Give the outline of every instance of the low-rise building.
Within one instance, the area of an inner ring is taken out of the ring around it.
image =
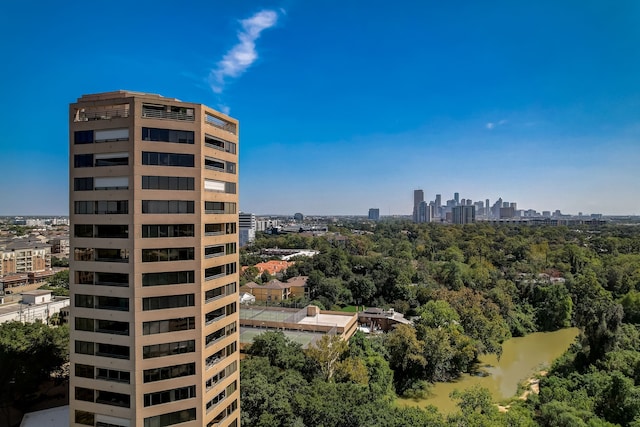
[[[7,304],[0,307],[0,323],[12,321],[29,322],[40,321],[44,323],[48,323],[49,319],[56,313],[60,312],[71,305],[69,297],[52,297],[51,291],[41,290],[22,293],[22,303]]]
[[[402,324],[408,325],[412,322],[404,318],[403,314],[395,312],[392,308],[386,311],[380,308],[370,307],[363,311],[358,313],[358,322],[362,325],[368,327],[371,331],[380,330],[386,332],[394,328],[397,324]]]
[[[279,330],[284,332],[287,337],[299,343],[305,348],[314,343],[324,335],[338,335],[347,340],[357,331],[357,313],[350,313],[320,310],[317,306],[310,305],[302,309],[293,309],[270,307],[240,307],[240,324],[241,328],[240,343],[241,347],[251,343],[254,337],[268,330]]]

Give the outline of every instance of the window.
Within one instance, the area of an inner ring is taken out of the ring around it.
[[[145,407],[193,398],[196,397],[196,389],[194,385],[191,386],[183,387],[170,390],[165,390],[153,393],[148,393],[144,395],[144,405]]]
[[[129,249],[105,249],[100,248],[95,250],[95,261],[106,262],[118,262],[129,263]]]
[[[84,144],[93,143],[94,138],[93,137],[93,130],[88,130],[84,131],[75,131],[74,136],[74,143],[77,144]]]
[[[206,404],[206,408],[207,412],[211,409],[217,405],[228,396],[235,392],[237,388],[237,380],[227,386],[227,388],[217,395]]]
[[[75,343],[75,352],[78,354],[82,354],[93,355],[94,353],[94,343],[92,342],[80,341],[76,340]]]
[[[180,318],[156,321],[143,322],[143,335],[149,335],[170,332],[181,331],[195,329],[195,317],[183,317],[185,318]]]
[[[194,224],[161,224],[157,225],[142,225],[142,238],[153,238],[176,237],[194,237]]]
[[[231,324],[221,328],[214,332],[206,336],[205,345],[209,346],[213,344],[223,338],[231,335],[236,332],[236,322],[231,323]]]
[[[83,401],[94,402],[94,390],[92,389],[81,387],[75,387],[75,399]]]
[[[93,332],[94,330],[94,319],[84,318],[80,317],[76,317],[75,320],[75,330],[82,331],[86,331]]]
[[[75,274],[75,283],[78,284],[89,285],[93,285],[94,283],[94,273],[92,272],[80,271],[76,271]]]
[[[195,273],[192,269],[191,271],[177,271],[153,273],[143,273],[142,278],[142,286],[157,286],[177,284],[187,284],[195,282]]]
[[[212,267],[205,269],[205,280],[210,280],[232,274],[236,273],[236,263],[229,263],[225,265]]]
[[[236,214],[236,203],[230,202],[223,202],[205,201],[205,213],[210,214]]]
[[[78,224],[74,224],[74,236],[77,237],[86,237],[90,238],[93,237],[93,225]]]
[[[231,374],[237,371],[237,363],[238,362],[234,361],[219,372],[214,375],[207,380],[205,384],[207,390],[211,389],[217,383]]]
[[[96,343],[96,350],[95,355],[99,356],[129,360],[130,356],[130,347],[126,346],[102,343]]]
[[[144,427],[162,427],[169,426],[186,422],[196,420],[196,409],[194,408],[185,410],[177,411],[169,413],[156,416],[149,417],[144,419]]]
[[[118,335],[129,335],[129,322],[123,322],[108,320],[97,319],[96,322],[95,332]]]
[[[237,250],[237,245],[234,241],[233,243],[226,243],[225,246],[225,254],[227,255],[231,254],[235,254]]]
[[[222,139],[205,134],[205,146],[219,150],[228,152],[234,154],[236,153],[236,144]]]
[[[129,131],[126,127],[121,129],[117,129],[99,130],[95,131],[95,142],[104,142],[127,141],[129,138]]]
[[[95,414],[93,413],[79,410],[75,410],[75,422],[79,424],[92,426],[93,427],[95,423]]]
[[[211,420],[207,425],[207,427],[212,427],[216,426],[225,419],[229,416],[235,411],[237,410],[238,406],[238,400],[236,399]],[[237,427],[237,418],[228,426],[230,427]]]
[[[128,238],[128,225],[114,225],[110,224],[108,225],[95,225],[95,238]]]
[[[106,310],[121,311],[129,311],[129,299],[127,298],[106,296],[95,296],[96,302],[95,308],[100,309]]]
[[[96,379],[130,384],[130,376],[131,378],[130,372],[103,368],[97,368]]]
[[[232,283],[209,290],[205,292],[205,303],[208,303],[225,296],[230,295],[236,292],[236,282],[232,282]]]
[[[74,251],[74,260],[77,261],[91,261],[93,260],[93,256],[94,250],[90,248],[75,248]]]
[[[120,190],[129,188],[129,179],[125,176],[120,177],[96,177],[94,180],[94,190]]]
[[[237,308],[236,307],[236,303],[234,302],[224,307],[220,307],[210,312],[205,315],[205,325],[209,325],[225,317],[235,313]]]
[[[236,184],[231,182],[227,182],[214,180],[210,179],[205,179],[204,184],[204,189],[208,191],[218,192],[230,194],[236,194]]]
[[[142,189],[149,189],[172,190],[194,190],[194,177],[183,177],[161,176],[142,176]]]
[[[194,131],[170,130],[171,129],[148,128],[142,127],[142,139],[146,141],[157,141],[190,144],[194,144]]]
[[[209,157],[205,157],[204,164],[206,169],[208,169],[218,171],[225,171],[225,161],[214,158]]]
[[[143,298],[143,311],[177,308],[184,307],[195,306],[195,301],[194,294],[185,294],[181,295],[177,295]]]
[[[166,367],[144,370],[143,377],[145,383],[158,381],[186,376],[195,375],[195,363],[188,363],[184,364],[176,365]]]
[[[219,223],[205,224],[205,236],[219,235],[228,234],[236,234],[236,223],[235,222],[231,223]]]
[[[236,164],[233,162],[226,161],[219,159],[211,157],[205,157],[204,161],[204,165],[205,169],[206,169],[234,174],[236,173]]]
[[[194,167],[194,155],[190,154],[165,153],[163,152],[147,152],[143,151],[142,164],[145,165],[170,166],[185,167]]]
[[[231,174],[235,174],[236,172],[236,164],[232,162],[226,162],[226,172]]]
[[[95,201],[95,214],[128,214],[128,200],[122,200],[118,201]]]
[[[94,366],[91,365],[77,364],[75,366],[75,375],[78,377],[89,378],[93,379],[94,377]]]
[[[74,178],[74,191],[92,191],[94,188],[93,181],[93,177],[87,177],[85,178]]]
[[[93,308],[94,305],[93,300],[94,297],[91,295],[75,294],[75,307],[92,308]]]
[[[171,261],[194,260],[194,247],[187,247],[185,248],[169,248],[147,249],[142,249],[142,262],[158,262]]]
[[[129,153],[122,152],[120,153],[107,153],[95,154],[95,167],[114,166],[123,166],[128,165]]]
[[[224,250],[225,252],[224,246],[225,245],[222,244],[218,245],[206,246],[204,252],[205,258],[217,257],[218,256],[224,255]]]
[[[125,273],[117,273],[99,272],[95,272],[95,285],[109,286],[113,286],[128,287],[129,281],[129,275]]]
[[[74,155],[74,167],[76,168],[91,167],[93,166],[93,154],[80,154],[78,155]]]
[[[112,392],[110,391],[96,390],[97,394],[95,402],[97,403],[109,405],[130,408],[130,395],[126,394]]]
[[[142,213],[149,214],[185,214],[194,213],[194,201],[170,200],[142,200]]]
[[[143,357],[144,359],[168,356],[195,352],[195,340],[186,340],[188,341],[183,341],[168,343],[145,346],[143,348]]]

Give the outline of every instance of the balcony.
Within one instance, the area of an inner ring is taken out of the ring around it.
[[[210,125],[219,129],[226,131],[235,135],[237,134],[237,129],[236,124],[227,121],[221,118],[212,115],[206,112],[205,117],[205,122]]]
[[[226,314],[224,313],[220,315],[213,315],[216,317],[209,317],[209,315],[206,316],[205,326],[208,326],[226,317]]]
[[[129,117],[129,110],[128,105],[111,108],[99,109],[83,109],[77,110],[74,118],[74,122],[90,121],[101,120],[110,120],[120,118],[125,118]]]
[[[169,107],[147,106],[143,106],[142,111],[142,117],[145,118],[160,119],[164,119],[186,121],[195,121],[194,110],[185,108]]]

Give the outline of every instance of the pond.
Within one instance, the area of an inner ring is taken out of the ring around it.
[[[454,389],[465,389],[477,384],[490,390],[496,402],[514,396],[520,383],[541,370],[549,367],[551,363],[565,352],[578,334],[578,328],[569,328],[553,332],[543,332],[533,333],[523,337],[511,338],[503,343],[503,352],[499,361],[495,355],[484,355],[480,357],[479,375],[463,375],[456,382],[440,383],[435,383],[431,389],[431,393],[429,397],[420,400],[408,399],[396,399],[399,406],[418,406],[435,405],[442,413],[451,413],[457,409],[456,402],[448,397]]]

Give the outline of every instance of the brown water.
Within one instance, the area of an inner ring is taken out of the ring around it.
[[[433,384],[430,397],[421,400],[405,399],[397,399],[397,403],[402,406],[418,406],[435,405],[442,413],[450,413],[456,410],[456,401],[449,398],[449,394],[456,389],[462,390],[477,384],[490,390],[496,402],[514,396],[518,390],[518,385],[534,374],[550,366],[552,362],[565,352],[578,334],[578,328],[570,328],[552,332],[541,332],[530,334],[524,337],[513,338],[503,342],[503,354],[498,362],[496,355],[485,355],[480,358],[480,371],[489,375],[483,376],[464,375],[455,382]]]

